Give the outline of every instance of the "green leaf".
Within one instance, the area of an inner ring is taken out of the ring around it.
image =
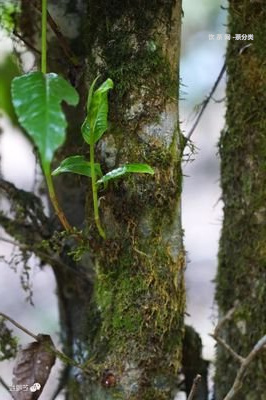
[[[108,102],[108,91],[113,88],[113,82],[111,79],[107,79],[95,92],[94,87],[98,77],[94,81],[90,89],[88,97],[87,106],[87,116],[81,128],[83,137],[85,141],[89,144],[91,144],[91,134],[92,136],[93,144],[97,142],[101,137],[107,129]]]
[[[89,161],[85,160],[84,156],[80,156],[76,155],[78,156],[71,156],[63,160],[60,164],[52,173],[52,175],[59,175],[59,174],[68,172],[86,176],[91,178],[91,166]],[[100,164],[96,163],[95,165],[94,163],[96,175],[100,177],[102,174]]]
[[[94,91],[94,86],[95,88],[96,83],[100,77],[100,75],[98,75],[94,80],[91,85],[89,90],[87,102],[87,112],[89,112],[90,108],[93,95]]]
[[[12,103],[10,89],[11,83],[14,77],[20,75],[20,73],[15,57],[10,54],[4,58],[6,59],[0,61],[0,107],[9,117],[14,124],[18,125],[17,117]]]
[[[64,142],[66,136],[65,131],[67,124],[65,116],[61,108],[61,103],[63,100],[72,105],[77,105],[79,98],[77,91],[66,81],[61,77],[54,73],[44,74],[40,72],[34,72],[14,79],[12,83],[12,99],[14,107],[20,123],[38,148],[42,166],[45,173],[49,172],[51,162],[55,152]]]
[[[154,170],[149,166],[150,165],[137,163],[135,164],[126,164],[120,167],[109,172],[105,175],[99,180],[98,179],[97,184],[104,183],[105,183],[110,180],[119,178],[124,175],[130,173],[141,173],[154,174]]]
[[[10,0],[6,0],[4,1],[0,1],[0,22],[1,30],[4,30],[10,34],[13,33],[16,23],[16,18],[20,11],[20,6],[19,2],[9,1]]]

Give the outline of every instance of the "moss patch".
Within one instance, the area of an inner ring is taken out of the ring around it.
[[[231,1],[230,5],[229,26],[231,34],[240,33],[254,33],[254,41],[245,43],[233,40],[229,43],[227,54],[228,83],[227,90],[228,103],[226,117],[228,128],[224,131],[219,145],[222,162],[222,173],[221,178],[224,204],[224,221],[220,245],[216,297],[222,314],[233,306],[235,300],[239,300],[240,308],[234,319],[225,330],[225,336],[232,347],[244,357],[248,354],[258,339],[265,333],[266,325],[265,305],[266,301],[266,227],[265,223],[266,217],[266,100],[265,88],[266,82],[265,60],[266,54],[264,42],[266,33],[265,17],[265,7],[260,3]],[[236,399],[265,399],[266,388],[265,375],[265,355],[261,355],[250,369],[245,384]],[[223,398],[233,381],[238,367],[228,354],[220,349],[218,355],[216,380],[217,384],[217,398]],[[253,44],[240,54],[240,49],[247,43]]]

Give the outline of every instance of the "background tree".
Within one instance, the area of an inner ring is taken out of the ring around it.
[[[217,279],[217,292],[216,296],[221,316],[234,306],[236,299],[239,304],[233,318],[225,325],[223,338],[242,356],[246,356],[266,330],[265,304],[266,300],[266,257],[265,248],[266,232],[265,225],[266,177],[265,170],[266,148],[266,102],[265,89],[266,77],[265,60],[266,54],[265,41],[266,27],[265,22],[266,14],[265,3],[257,1],[244,2],[236,1],[229,1],[229,31],[233,37],[237,34],[254,34],[254,40],[248,42],[231,39],[228,45],[226,58],[228,78],[227,87],[227,98],[226,127],[220,140],[221,170],[221,181],[224,205],[224,218],[219,255],[219,267]],[[240,393],[234,399],[249,400],[266,399],[266,356],[264,351],[257,362],[253,363]],[[216,400],[222,399],[228,391],[233,382],[238,365],[232,356],[222,348],[218,347],[218,356],[216,366]]]
[[[172,398],[178,371],[181,365],[181,348],[183,333],[184,295],[183,275],[184,257],[180,219],[181,163],[182,147],[178,124],[178,75],[181,5],[179,1],[166,0],[134,1],[89,1],[74,2],[49,2],[52,17],[49,21],[53,32],[49,41],[49,70],[60,73],[69,78],[79,91],[81,99],[78,109],[66,108],[69,125],[67,141],[57,156],[58,160],[72,154],[87,154],[80,137],[80,127],[85,115],[85,104],[89,85],[98,73],[102,79],[111,77],[115,83],[115,89],[110,98],[110,128],[106,137],[99,143],[96,153],[105,171],[129,161],[147,162],[155,168],[155,177],[131,177],[110,185],[101,198],[101,219],[108,237],[105,241],[100,238],[93,222],[92,196],[86,180],[75,176],[62,176],[56,180],[56,188],[63,208],[70,222],[77,227],[86,229],[89,247],[81,248],[73,238],[54,234],[61,229],[54,217],[47,217],[39,200],[32,194],[19,190],[8,182],[1,180],[1,191],[11,204],[12,211],[9,215],[1,213],[0,221],[7,233],[14,237],[25,251],[32,251],[53,268],[57,284],[63,342],[67,355],[83,362],[92,360],[88,365],[91,374],[72,379],[67,371],[67,399],[113,399],[118,397],[143,400]],[[21,1],[21,13],[17,17],[17,33],[30,47],[38,47],[40,28],[40,14],[37,2]]]

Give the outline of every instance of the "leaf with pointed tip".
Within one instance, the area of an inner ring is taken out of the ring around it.
[[[52,175],[59,175],[59,174],[68,172],[86,176],[91,178],[91,167],[90,162],[86,160],[84,156],[81,156],[77,155],[75,156],[71,156],[63,160],[60,164],[52,173]],[[96,163],[94,164],[97,177],[101,177],[102,175],[100,164]]]
[[[61,77],[54,73],[44,74],[40,72],[34,72],[15,78],[12,83],[12,99],[14,107],[20,123],[34,142],[38,149],[44,173],[49,173],[50,169],[50,164],[53,158],[55,152],[64,142],[66,136],[65,131],[67,124],[65,116],[61,108],[61,103],[63,100],[72,105],[77,105],[79,98],[77,91],[66,81]]]
[[[120,167],[109,172],[105,175],[99,180],[98,179],[97,184],[109,182],[107,181],[111,180],[116,179],[126,174],[133,173],[139,173],[154,174],[154,171],[149,165],[145,164],[136,163],[134,164],[126,164]]]
[[[83,124],[81,129],[84,140],[90,145],[91,143],[91,136],[92,134],[93,144],[97,142],[101,137],[107,129],[108,101],[108,91],[113,88],[113,82],[111,79],[107,79],[95,92],[94,87],[98,77],[94,81],[90,89],[88,97],[87,106],[87,116]]]

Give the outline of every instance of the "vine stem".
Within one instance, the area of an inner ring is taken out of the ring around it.
[[[50,166],[48,169],[44,167],[44,172],[46,180],[50,198],[53,205],[56,213],[65,230],[70,232],[73,230],[71,226],[67,220],[65,215],[59,205],[55,192],[53,181],[51,175]],[[46,75],[47,69],[47,0],[42,0],[42,9],[41,32],[41,72]]]
[[[60,207],[56,196],[52,178],[51,175],[50,171],[49,173],[45,173],[46,180],[49,193],[49,196],[54,207],[56,213],[61,223],[65,229],[66,231],[70,232],[73,230],[71,225],[69,223],[64,213]]]
[[[46,74],[47,66],[47,0],[42,0],[42,29],[41,48],[41,72],[44,74]]]
[[[104,231],[102,227],[101,227],[99,215],[98,200],[97,188],[96,179],[95,169],[94,156],[94,140],[93,134],[91,131],[90,140],[90,159],[91,173],[92,191],[93,197],[94,215],[95,221],[98,231],[100,235],[103,239],[107,239]]]

